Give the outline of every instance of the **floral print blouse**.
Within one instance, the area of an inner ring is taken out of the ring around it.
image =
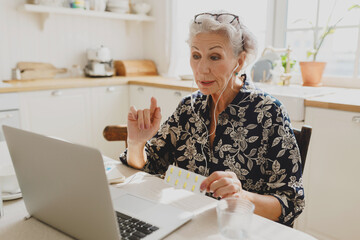
[[[265,195],[272,195],[278,199],[282,207],[282,213],[278,222],[292,227],[295,218],[302,212],[305,205],[301,166],[300,154],[287,112],[283,105],[277,99],[262,91],[255,88],[253,84],[246,81],[237,95],[224,111],[219,115],[212,150],[209,143],[210,116],[210,106],[211,96],[205,95],[198,91],[183,99],[175,111],[161,127],[155,136],[146,143],[147,163],[142,170],[154,174],[164,174],[171,163],[183,168],[207,176],[216,171],[231,171],[235,173],[241,182],[243,189]],[[120,160],[126,164],[126,151],[120,155]]]

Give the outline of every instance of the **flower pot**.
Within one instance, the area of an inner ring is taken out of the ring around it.
[[[308,86],[317,87],[322,85],[321,81],[326,62],[300,62],[301,73],[302,73],[303,86]]]

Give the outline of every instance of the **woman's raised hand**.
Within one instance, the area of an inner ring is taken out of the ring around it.
[[[127,127],[128,129],[128,143],[130,144],[143,145],[151,138],[155,135],[158,130],[160,126],[161,118],[161,112],[160,107],[157,107],[157,101],[153,96],[151,99],[150,109],[136,110],[135,106],[131,106],[128,115]]]

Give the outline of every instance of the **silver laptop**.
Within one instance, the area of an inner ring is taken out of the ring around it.
[[[28,213],[33,217],[77,239],[104,239],[108,240],[117,239],[136,239],[136,237],[143,239],[161,239],[192,218],[192,213],[181,210],[172,206],[158,203],[127,193],[121,189],[111,188],[112,194],[109,189],[101,153],[95,149],[67,142],[7,126],[3,126],[4,133]]]

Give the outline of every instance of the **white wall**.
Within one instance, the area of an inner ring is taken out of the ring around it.
[[[151,3],[152,7],[150,14],[155,17],[155,21],[152,23],[148,23],[144,24],[144,58],[154,60],[157,66],[159,73],[166,76],[168,70],[169,64],[170,52],[170,37],[170,33],[167,28],[169,24],[170,17],[167,15],[171,13],[168,8],[169,5],[172,0],[147,0],[146,2]]]
[[[144,47],[152,47],[146,42],[156,42],[156,44],[161,44],[161,42],[154,40],[155,35],[151,34],[155,30],[145,31],[150,34],[144,35],[143,29],[154,28],[154,23],[147,23],[127,22],[120,20],[113,20],[100,18],[79,16],[57,15],[52,15],[48,21],[43,31],[41,28],[40,14],[17,11],[17,7],[25,2],[25,0],[0,0],[0,80],[11,79],[11,69],[15,67],[17,62],[22,61],[30,61],[47,62],[51,63],[57,67],[70,67],[74,64],[79,64],[83,67],[86,63],[86,49],[90,47],[96,47],[102,44],[110,48],[114,59],[140,59],[145,58],[152,59],[153,54],[157,52],[152,49],[147,51],[144,56]],[[161,54],[156,56],[156,60],[160,62],[162,58]]]

